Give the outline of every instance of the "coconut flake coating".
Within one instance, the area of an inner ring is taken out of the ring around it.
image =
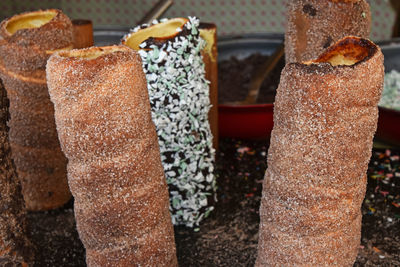
[[[21,190],[21,186],[17,176],[16,169],[11,157],[11,148],[8,139],[8,131],[7,122],[9,118],[8,108],[9,104],[4,87],[0,80],[0,266],[21,266],[24,264],[31,263],[33,259],[33,251],[30,242],[27,237],[26,220],[26,212]]]
[[[48,94],[45,71],[46,62],[53,50],[70,47],[72,43],[72,24],[68,17],[58,10],[46,10],[23,13],[5,20],[0,25],[0,34],[3,39],[0,42],[0,78],[2,79],[10,100],[10,110],[11,118],[9,122],[10,130],[9,134],[13,157],[22,186],[22,190],[27,209],[32,210],[45,210],[59,207],[66,203],[71,197],[67,182],[66,166],[67,161],[60,148],[54,118],[54,109]],[[9,22],[29,14],[38,14],[42,12],[54,12],[55,16],[48,22],[37,28],[18,29],[13,35],[6,29]]]
[[[140,57],[135,51],[123,46],[96,48],[96,47],[55,54],[49,60],[47,66],[47,75],[50,95],[55,108],[55,115],[58,133],[62,149],[68,159],[68,181],[75,200],[74,209],[79,235],[86,249],[86,261],[89,266],[177,266],[173,228],[169,211],[168,193],[162,166],[155,127],[152,121],[146,81]],[[81,57],[92,53],[106,53],[92,59]]]
[[[366,185],[366,173],[371,153],[373,137],[377,127],[378,111],[377,105],[381,95],[384,75],[383,56],[377,46],[372,56],[350,66],[339,65],[334,67],[328,63],[321,63],[308,65],[297,63],[287,64],[282,72],[274,106],[274,123],[268,153],[268,168],[265,175],[260,211],[260,223],[258,253],[256,266],[353,266],[359,247],[361,231],[361,205],[364,198]]]
[[[364,0],[353,1],[339,0],[289,0],[287,10],[287,23],[285,31],[285,58],[287,63],[308,61],[316,58],[330,46],[346,36],[355,36],[369,39],[371,19],[369,4]]]
[[[172,220],[175,225],[184,225],[191,227],[199,224],[213,209],[212,203],[215,197],[216,185],[214,170],[215,151],[212,146],[212,135],[208,119],[208,113],[210,108],[209,89],[208,82],[205,78],[204,64],[201,55],[201,51],[205,44],[199,36],[198,28],[199,24],[199,19],[189,17],[189,21],[184,26],[180,33],[164,42],[156,44],[150,40],[143,42],[139,51],[143,62],[143,67],[147,80],[153,120],[156,126],[161,155],[170,195],[170,210],[172,214]],[[131,31],[137,32],[151,25],[141,25]],[[160,22],[154,20],[152,25]]]

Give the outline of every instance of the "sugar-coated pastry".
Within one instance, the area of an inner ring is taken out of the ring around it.
[[[33,263],[33,251],[31,243],[27,237],[26,220],[26,213],[24,201],[22,196],[20,182],[18,179],[14,163],[11,157],[11,150],[8,138],[8,131],[7,122],[9,118],[9,111],[8,113],[9,102],[5,90],[0,80],[0,266],[27,266]]]
[[[58,10],[50,9],[19,14],[3,21],[0,25],[0,76],[7,91],[10,102],[10,109],[11,119],[9,123],[10,129],[10,139],[12,154],[22,186],[22,191],[28,210],[45,210],[59,207],[66,203],[71,197],[67,183],[66,170],[66,159],[60,148],[54,120],[54,110],[48,94],[45,71],[46,62],[50,55],[56,50],[72,48],[72,25],[68,17]]]
[[[285,58],[287,63],[292,62],[300,62],[315,59],[330,46],[346,36],[356,36],[364,38],[369,38],[371,21],[371,14],[369,5],[366,0],[289,0],[287,10],[287,22],[285,34]]]
[[[152,121],[146,80],[140,56],[133,50],[124,46],[108,46],[66,51],[55,54],[49,59],[47,66],[47,77],[50,97],[54,104],[57,129],[62,149],[68,159],[68,181],[75,201],[74,209],[79,235],[86,249],[86,261],[89,266],[177,266],[173,227],[169,210],[168,191],[162,166],[155,127]]]
[[[345,37],[332,46],[316,60],[302,63],[288,63],[283,70],[274,105],[274,123],[268,153],[268,167],[265,174],[260,211],[260,220],[257,266],[353,266],[359,248],[361,232],[361,205],[364,198],[366,185],[366,173],[372,149],[373,137],[377,127],[378,111],[377,105],[381,95],[384,77],[383,56],[379,48],[369,40],[353,37]]]

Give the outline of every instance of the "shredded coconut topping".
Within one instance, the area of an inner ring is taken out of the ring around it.
[[[393,70],[390,72],[385,74],[384,87],[381,99],[380,98],[379,106],[387,108],[394,109],[400,111],[400,72],[396,71],[397,70]]]
[[[175,225],[184,225],[191,227],[200,223],[214,208],[209,202],[215,197],[216,189],[216,183],[214,173],[214,164],[215,152],[212,146],[212,136],[208,119],[208,114],[210,107],[208,82],[205,78],[204,64],[200,53],[206,43],[199,37],[199,19],[189,16],[189,20],[177,36],[160,45],[156,45],[149,42],[143,42],[140,46],[143,50],[139,51],[148,83],[149,94],[152,110],[152,118],[155,123],[159,140],[161,156],[170,193],[170,210],[172,214],[172,220]],[[131,30],[137,32],[149,25],[143,25]],[[167,18],[160,21],[167,22]],[[153,21],[153,25],[159,22]]]

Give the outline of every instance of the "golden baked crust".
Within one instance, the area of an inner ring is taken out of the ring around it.
[[[268,168],[265,174],[260,212],[261,217],[257,266],[352,266],[358,251],[361,227],[361,206],[366,186],[366,173],[371,153],[373,137],[376,129],[378,114],[377,104],[380,98],[384,78],[383,56],[379,48],[370,41],[355,37],[348,37],[339,41],[316,60],[311,62],[287,64],[281,74],[281,79],[274,105],[274,127],[272,132],[268,154]],[[338,58],[344,59],[335,67],[330,62],[339,63]]]
[[[55,107],[55,115],[60,142],[63,150],[68,159],[68,177],[71,191],[75,199],[74,210],[80,237],[86,249],[86,262],[90,266],[177,266],[173,230],[169,209],[168,191],[162,166],[155,127],[152,121],[146,81],[140,57],[134,50],[124,46],[109,46],[59,52],[50,57],[47,66],[47,75],[50,95]]]
[[[0,35],[4,40],[1,41],[0,52],[2,60],[6,65],[8,70],[18,73],[20,73],[24,76],[31,76],[30,73],[39,69],[44,70],[47,60],[54,50],[67,48],[72,49],[73,30],[71,21],[66,15],[59,10],[53,9],[49,9],[23,13],[4,20],[0,23]],[[54,13],[54,17],[49,21],[41,26],[36,28],[22,28],[16,31],[12,34],[8,29],[11,23],[33,15],[39,16],[42,13]],[[41,78],[45,78],[43,75]]]
[[[370,9],[366,0],[351,1],[341,0],[293,0],[288,1],[287,16],[287,22],[285,36],[285,58],[287,63],[292,62],[300,62],[314,59],[324,52],[325,49],[346,36],[356,36],[369,39],[371,19]]]
[[[66,169],[66,159],[60,148],[54,120],[54,109],[49,97],[46,82],[45,66],[48,58],[53,52],[64,48],[69,50],[72,46],[72,23],[60,10],[50,9],[19,14],[1,22],[0,27],[0,34],[2,38],[0,42],[0,77],[3,81],[10,100],[10,109],[11,119],[9,123],[10,129],[10,141],[17,170],[22,183],[22,190],[27,208],[31,210],[45,210],[59,207],[66,203],[71,197],[67,184]]]

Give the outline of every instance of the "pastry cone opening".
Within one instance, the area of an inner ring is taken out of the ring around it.
[[[19,30],[24,29],[34,28],[38,28],[49,22],[57,15],[57,11],[55,10],[46,10],[44,11],[40,11],[25,13],[14,17],[9,20],[6,25],[6,29],[9,34],[12,35]]]
[[[175,37],[182,30],[184,25],[189,21],[185,18],[175,18],[167,21],[152,25],[148,27],[135,32],[128,35],[122,43],[135,50],[141,50],[139,45],[148,39],[153,38],[159,41],[167,40]]]
[[[95,59],[101,56],[117,52],[127,51],[127,48],[120,46],[107,46],[105,47],[93,47],[86,49],[76,49],[67,51],[63,51],[58,54],[59,56],[67,58],[80,58],[90,60]]]
[[[319,56],[316,60],[304,62],[304,64],[308,65],[314,63],[329,63],[333,66],[337,66],[342,65],[351,66],[357,64],[366,60],[372,57],[377,51],[377,46],[369,40],[361,38],[355,37],[345,37],[332,46],[325,52]]]

